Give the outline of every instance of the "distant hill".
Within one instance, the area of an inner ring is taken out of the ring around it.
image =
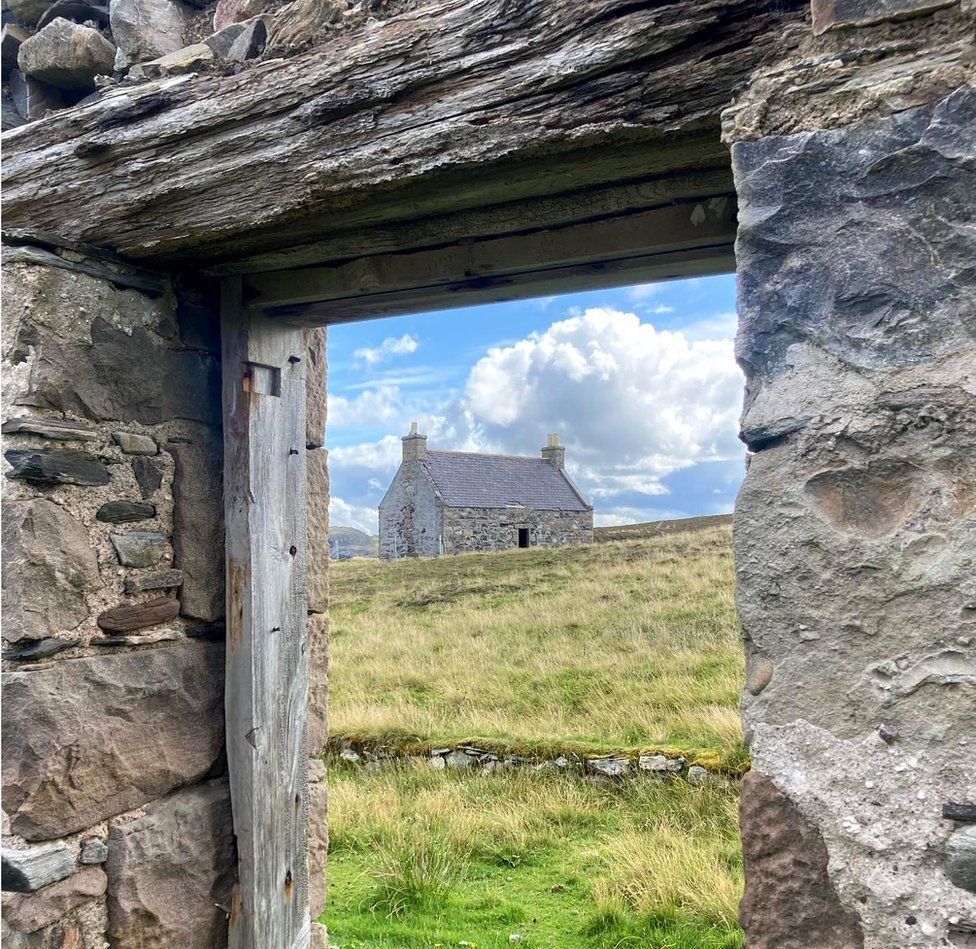
[[[329,537],[330,556],[334,559],[340,560],[356,557],[378,557],[378,538],[354,527],[338,526],[330,526]]]
[[[686,531],[694,531],[710,527],[720,527],[732,524],[732,514],[701,516],[598,528],[594,529],[594,540],[599,542],[636,539]]]

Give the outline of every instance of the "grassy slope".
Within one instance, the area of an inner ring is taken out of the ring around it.
[[[416,747],[471,740],[519,751],[681,748],[708,762],[737,767],[743,761],[735,707],[742,659],[733,607],[729,531],[722,529],[554,551],[537,550],[388,564],[352,561],[333,567],[332,734]],[[551,949],[736,949],[742,944],[734,913],[742,877],[733,792],[647,778],[607,790],[561,774],[513,772],[487,776],[410,767],[374,773],[330,761],[329,925],[332,945],[341,949],[424,949],[462,945],[499,949],[518,933],[523,946]]]
[[[517,551],[395,563],[352,561],[335,564],[332,575],[331,718],[333,737],[423,746],[471,741],[523,752],[677,749],[710,764],[735,768],[743,762],[736,705],[742,674],[742,656],[732,597],[732,569],[728,527],[575,549]]]

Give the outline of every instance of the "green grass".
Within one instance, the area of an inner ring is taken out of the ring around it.
[[[339,949],[371,947],[509,946],[509,935],[522,935],[520,945],[550,949],[615,949],[632,946],[654,949],[739,949],[742,940],[734,916],[742,880],[733,792],[650,779],[607,790],[562,774],[514,772],[493,775],[435,772],[421,766],[371,774],[330,760],[330,843],[328,923],[331,944]]]
[[[730,528],[722,527],[683,534],[554,550],[532,550],[386,563],[364,560],[338,562],[332,569],[331,719],[333,737],[386,745],[406,751],[470,741],[491,749],[537,754],[674,751],[708,766],[739,771],[745,761],[739,730],[737,699],[742,676],[742,653],[733,601]]]
[[[470,742],[491,750],[530,754],[665,751],[732,773],[748,767],[736,710],[743,656],[733,603],[730,529],[710,529],[558,550],[534,550],[399,562],[345,561],[332,566],[331,720],[334,745],[350,740],[408,753]],[[520,946],[562,949],[740,949],[743,940],[735,918],[742,877],[734,788],[694,788],[679,780],[643,777],[606,788],[573,775],[522,770],[490,774],[430,770],[424,760],[376,773],[329,758],[330,853],[327,922],[335,949],[458,947],[501,948],[517,933]]]

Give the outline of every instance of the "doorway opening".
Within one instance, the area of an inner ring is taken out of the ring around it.
[[[729,514],[744,464],[736,432],[742,381],[732,353],[734,282],[725,276],[644,285],[330,327],[329,443],[333,498],[330,809],[327,925],[337,944],[506,944],[523,940],[558,949],[620,944],[730,946],[738,939],[735,915],[742,877],[735,813],[737,776],[746,762],[736,712],[743,657],[733,605]]]

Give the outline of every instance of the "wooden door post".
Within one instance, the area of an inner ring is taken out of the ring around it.
[[[231,914],[229,942],[231,949],[306,949],[309,941],[307,878],[307,691],[305,372],[301,330],[244,311],[239,277],[223,280],[221,314],[223,377],[224,493],[226,544],[227,646],[225,693],[227,754],[238,857],[238,879]]]

